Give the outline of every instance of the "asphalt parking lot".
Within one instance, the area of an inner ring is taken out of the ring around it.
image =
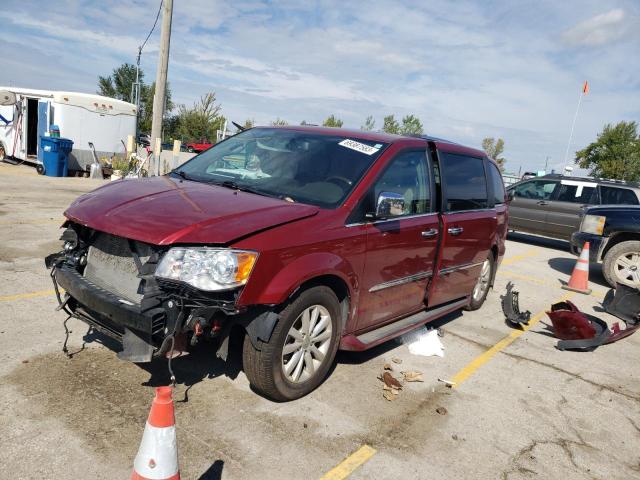
[[[204,347],[174,363],[178,379],[175,395],[180,466],[183,479],[268,479],[327,478],[378,479],[500,478],[627,479],[640,477],[640,334],[589,353],[562,352],[553,348],[556,341],[545,333],[546,311],[553,302],[569,298],[583,310],[611,322],[614,318],[597,310],[608,289],[598,267],[591,269],[592,296],[561,291],[561,280],[567,281],[575,262],[565,243],[515,234],[509,237],[506,256],[485,306],[477,312],[457,312],[436,323],[444,332],[445,358],[413,356],[402,341],[393,341],[365,353],[340,353],[334,371],[321,387],[300,401],[278,404],[253,394],[236,358],[225,365]],[[62,352],[64,314],[58,311],[43,257],[59,248],[58,231],[64,208],[77,196],[102,183],[80,178],[53,179],[39,176],[29,167],[0,164],[0,423],[0,477],[16,479],[129,478],[152,397],[152,387],[168,381],[164,362],[144,367],[118,361],[109,340],[71,319],[70,360]],[[530,330],[517,332],[505,324],[500,307],[500,295],[510,279],[521,293],[520,306],[533,312]],[[384,400],[378,375],[388,361],[397,370],[423,371],[424,383],[408,383],[394,402]],[[455,388],[447,388],[438,378],[456,382]]]

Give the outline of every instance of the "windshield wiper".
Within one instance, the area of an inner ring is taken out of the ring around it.
[[[236,190],[259,195],[277,198],[276,196],[263,191],[257,190],[250,187],[237,184],[234,180],[226,180],[222,182],[210,182],[217,185]]]
[[[175,170],[170,173],[180,176],[182,179],[187,180],[194,180],[188,176],[184,171],[179,170]]]

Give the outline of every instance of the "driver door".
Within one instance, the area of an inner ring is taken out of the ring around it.
[[[394,157],[386,169],[376,181],[368,196],[369,207],[366,211],[374,211],[381,194],[389,194],[396,198],[396,208],[392,208],[383,219],[375,219],[366,225],[366,252],[364,273],[362,278],[357,329],[362,330],[387,322],[394,318],[423,309],[427,283],[432,274],[438,241],[438,215],[432,212],[429,168],[425,151],[402,151]]]

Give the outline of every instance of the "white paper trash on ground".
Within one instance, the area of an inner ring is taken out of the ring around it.
[[[444,348],[436,329],[428,330],[421,329],[415,332],[410,332],[402,337],[403,343],[407,344],[410,353],[415,355],[424,356],[435,356],[444,357]]]

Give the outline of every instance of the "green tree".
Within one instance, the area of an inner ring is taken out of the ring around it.
[[[400,127],[400,133],[403,135],[421,135],[423,132],[423,126],[419,118],[413,115],[405,115],[402,120],[402,124]]]
[[[254,127],[256,123],[255,120],[256,119],[246,119],[243,126],[244,129],[249,129]]]
[[[373,117],[374,116],[369,115],[365,120],[364,124],[361,126],[361,130],[366,131],[373,131],[375,127],[375,121]]]
[[[501,156],[504,150],[504,140],[501,138],[496,139],[492,137],[487,137],[482,140],[482,147],[486,154],[491,158],[495,160],[499,167],[501,171],[504,171],[504,164],[506,163],[506,159]]]
[[[216,103],[215,93],[211,92],[202,96],[199,101],[195,102],[192,108],[188,108],[184,105],[178,106],[178,125],[176,131],[177,137],[184,142],[188,142],[204,140],[215,142],[217,137],[216,133],[223,128],[225,119],[221,114],[221,106]]]
[[[383,120],[383,131],[390,134],[400,134],[400,127],[399,123],[395,118],[395,117],[392,113],[391,115],[385,116]]]
[[[111,75],[98,77],[98,94],[112,98],[129,102],[133,102],[132,93],[132,88],[136,78],[136,67],[130,63],[125,63],[112,70]],[[155,89],[155,82],[150,85],[145,84],[144,79],[145,76],[143,70],[139,70],[140,94],[140,110],[138,118],[138,129],[143,132],[150,132],[152,120],[153,100]],[[165,118],[163,121],[163,129],[166,130],[168,117],[170,118],[170,112],[174,109],[174,105],[171,99],[171,91],[168,84],[166,91]]]
[[[596,177],[608,178],[631,181],[640,180],[640,139],[635,121],[628,122],[622,121],[614,126],[606,124],[601,133],[597,135],[597,140],[575,154],[581,168],[590,169],[590,174]]]
[[[341,128],[343,125],[343,121],[338,118],[333,114],[332,114],[323,122],[323,126],[328,127],[332,127]]]
[[[284,126],[288,125],[288,122],[285,120],[278,117],[273,121],[271,123],[272,126]]]
[[[111,75],[105,77],[101,76],[98,77],[98,94],[112,98],[114,98],[128,102],[132,101],[131,92],[132,94],[132,87],[135,82],[136,76],[136,67],[130,63],[125,63],[114,69]],[[140,69],[139,79],[141,84],[144,84],[144,72]]]
[[[142,132],[150,132],[152,127],[153,105],[153,99],[155,92],[155,81],[150,85],[141,85],[140,102],[140,110],[138,120],[139,130]],[[175,107],[172,101],[169,85],[167,85],[166,94],[165,112],[163,122],[163,131],[165,138],[167,135],[167,121],[171,116],[171,112]]]

